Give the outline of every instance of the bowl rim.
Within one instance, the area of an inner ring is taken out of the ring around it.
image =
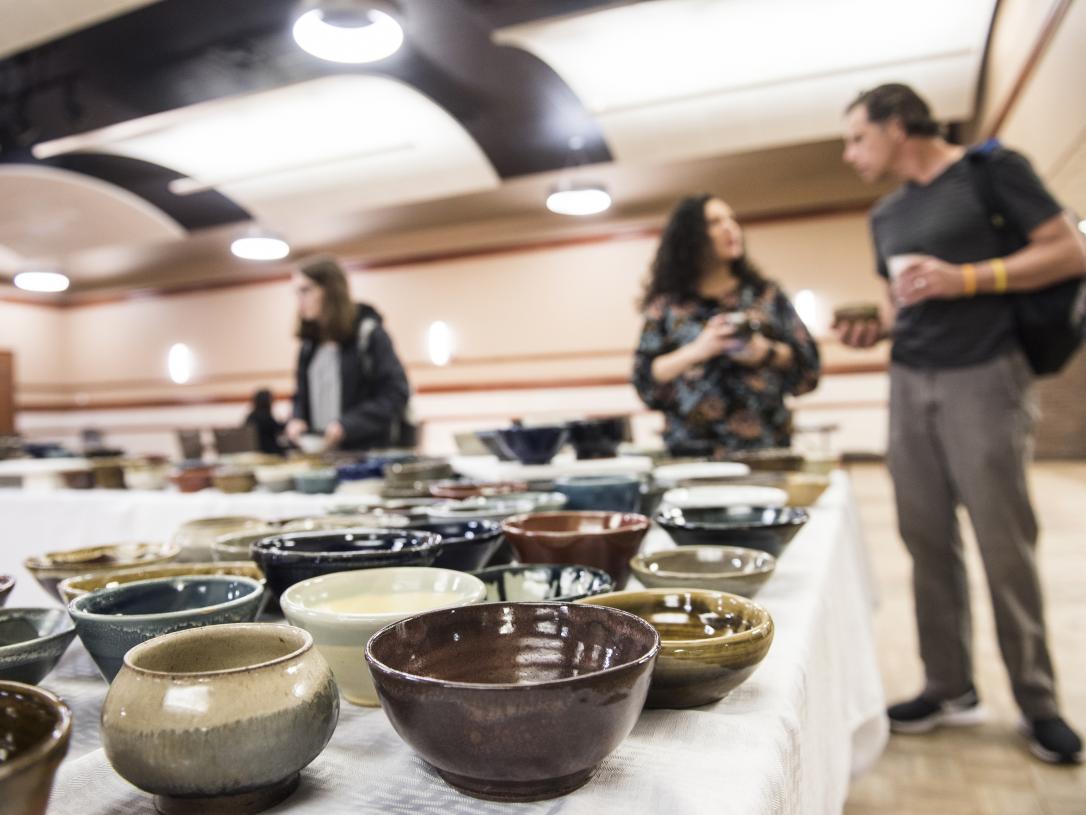
[[[191,575],[148,579],[130,582],[114,587],[100,589],[77,597],[67,604],[69,613],[76,621],[100,622],[106,620],[134,622],[164,621],[174,619],[183,619],[195,615],[200,616],[224,610],[241,607],[256,599],[258,603],[265,590],[265,582],[239,575]],[[251,586],[252,590],[243,596],[222,602],[194,608],[167,612],[132,614],[103,613],[86,611],[79,606],[99,594],[113,594],[133,591],[151,584],[156,586],[181,582],[196,582],[209,581],[213,583],[232,581],[240,581]]]
[[[4,573],[0,575],[0,591],[10,590],[16,583],[16,579],[14,575]]]
[[[369,559],[381,559],[407,551],[414,553],[427,553],[441,545],[442,539],[436,533],[422,532],[413,536],[420,539],[424,536],[430,540],[421,540],[417,543],[394,552],[385,550],[321,551],[308,551],[283,549],[273,545],[286,538],[294,539],[312,537],[326,537],[332,534],[344,535],[351,533],[399,534],[405,537],[411,532],[410,528],[351,527],[343,529],[283,533],[251,543],[251,551],[255,554],[259,552],[261,556],[270,556],[287,555],[303,558],[322,558],[334,560]]]
[[[0,690],[7,690],[33,697],[51,711],[57,714],[53,728],[47,737],[34,745],[27,751],[14,759],[0,764],[0,780],[17,775],[25,769],[41,761],[58,749],[66,751],[71,732],[73,715],[67,703],[55,694],[39,686],[6,680],[0,680]]]
[[[124,654],[123,666],[138,674],[157,678],[172,677],[184,679],[222,676],[253,671],[289,661],[303,655],[314,647],[313,635],[304,628],[283,623],[250,623],[231,623],[212,626],[201,626],[163,634],[135,645]],[[177,637],[194,638],[213,628],[215,634],[227,634],[227,627],[236,632],[255,631],[260,634],[270,634],[274,631],[288,632],[291,637],[301,635],[302,644],[291,652],[262,662],[230,668],[210,671],[155,671],[135,665],[132,661],[133,655],[139,656],[146,651],[171,646]]]
[[[727,507],[697,507],[685,508],[674,507],[667,511],[658,510],[653,520],[665,528],[676,528],[697,531],[712,531],[758,529],[776,529],[802,525],[808,522],[811,517],[805,508],[790,506],[775,507],[769,506],[753,506],[749,508],[756,511],[774,511],[784,515],[786,519],[771,523],[735,524],[689,521],[684,517],[676,518],[668,514],[677,511],[684,514],[688,510],[712,510],[727,509]]]
[[[686,579],[701,579],[736,578],[773,574],[777,564],[777,558],[770,553],[760,550],[737,546],[719,545],[695,545],[662,550],[634,555],[630,561],[631,569],[637,574],[643,573],[665,578]],[[679,554],[691,554],[699,550],[709,551],[723,555],[734,553],[749,560],[764,558],[765,560],[761,568],[751,571],[736,571],[694,572],[663,569],[651,570],[646,566],[654,557],[662,555],[666,558]]]
[[[64,610],[53,607],[11,607],[7,608],[0,608],[0,619],[21,616],[29,616],[25,612],[34,612],[36,616],[52,615],[58,612],[68,619],[61,621],[67,623],[67,627],[63,627],[59,630],[49,634],[36,636],[32,638],[5,645],[0,645],[0,658],[16,654],[30,644],[43,644],[62,639],[75,633],[74,623]]]
[[[58,583],[57,587],[63,599],[66,592],[73,592],[71,599],[98,589],[72,588],[80,581],[89,579],[98,580],[108,577],[125,576],[159,568],[167,569],[171,568],[188,569],[203,567],[223,568],[222,575],[235,575],[229,568],[240,569],[250,566],[253,571],[260,572],[259,568],[253,560],[232,560],[226,561],[167,562],[153,564],[143,567],[128,567],[109,571],[91,572],[66,578]],[[179,574],[145,578],[150,579],[174,578],[185,576],[183,572]],[[209,576],[215,573],[210,571],[205,573],[191,572],[192,576]],[[238,572],[237,576],[248,577],[248,575]],[[123,581],[120,585],[138,581]],[[264,583],[265,578],[263,576],[257,579]]]
[[[101,569],[116,568],[123,568],[166,561],[178,556],[181,550],[181,546],[173,542],[161,542],[131,541],[89,546],[66,550],[57,550],[29,556],[23,562],[24,567],[33,574],[44,575],[54,572],[69,572],[75,569],[96,571],[86,560],[64,563],[49,562],[51,557],[58,555],[71,555],[77,553],[116,549],[118,547],[136,547],[140,550],[148,550],[150,557],[120,560],[110,564],[103,564]]]
[[[672,486],[666,489],[661,497],[661,504],[683,509],[709,509],[736,506],[753,506],[757,507],[776,506],[783,507],[788,506],[789,495],[787,489],[780,487],[735,483],[737,484],[697,484],[690,486]],[[689,496],[688,500],[697,500],[698,493],[705,496],[716,491],[725,496],[729,493],[737,495],[742,491],[746,491],[750,494],[761,497],[757,500],[747,500],[739,501],[732,499],[702,499],[711,503],[698,503],[692,506],[682,507],[682,498],[676,498],[677,493],[685,493]],[[769,497],[778,503],[769,503]]]
[[[455,602],[433,608],[426,611],[452,608],[474,604],[486,598],[486,584],[474,574],[457,570],[430,566],[395,566],[374,569],[354,570],[319,575],[293,584],[280,595],[280,604],[285,616],[289,607],[292,613],[309,621],[324,622],[349,622],[356,623],[376,621],[383,627],[387,622],[393,622],[425,612],[412,611],[404,612],[331,612],[300,604],[291,594],[301,594],[301,587],[309,588],[327,582],[336,583],[360,580],[394,571],[422,575],[435,572],[465,577],[472,591],[469,595],[466,591]]]
[[[443,545],[477,544],[491,543],[496,537],[504,535],[500,522],[489,518],[465,518],[453,520],[431,520],[421,523],[409,522],[408,526],[402,528],[406,531],[419,531],[438,535]],[[487,528],[481,530],[473,537],[467,537],[463,535],[451,536],[444,535],[435,529],[426,527],[435,527],[455,525],[479,524]]]
[[[590,596],[576,602],[581,604],[592,605],[607,605],[605,601],[611,598],[645,594],[658,598],[676,594],[697,595],[708,596],[715,600],[723,599],[746,607],[762,618],[749,629],[740,632],[693,639],[670,638],[666,639],[661,635],[661,648],[695,648],[723,643],[738,644],[757,639],[761,639],[773,633],[775,628],[771,614],[764,606],[740,595],[715,590],[695,588],[648,588],[637,590],[626,590]]]
[[[555,487],[581,487],[590,488],[598,486],[632,486],[636,484],[639,488],[643,484],[642,480],[635,475],[618,473],[608,474],[586,474],[562,475],[554,480]]]
[[[551,570],[572,568],[593,573],[595,579],[604,578],[609,586],[607,593],[614,591],[614,580],[609,573],[601,568],[582,564],[564,563],[559,564],[543,563],[517,563],[515,564],[502,564],[477,570],[471,573],[486,583],[495,575],[508,572],[521,572],[526,570],[543,568]],[[566,595],[537,602],[547,602],[570,603],[588,596],[594,596],[590,594]],[[515,601],[499,601],[503,602],[517,602]]]
[[[605,536],[623,532],[648,531],[651,521],[648,517],[637,513],[600,510],[558,510],[545,512],[529,512],[511,516],[502,521],[502,530],[507,534],[536,536],[546,539],[561,539],[572,536]],[[528,519],[543,519],[553,517],[579,516],[583,518],[589,517],[616,516],[621,516],[622,522],[620,526],[612,529],[555,531],[526,529],[521,525]]]
[[[697,461],[666,464],[658,465],[651,470],[651,475],[655,481],[663,483],[674,483],[684,479],[697,480],[705,480],[713,478],[726,479],[747,477],[751,475],[751,468],[746,463],[735,461]],[[694,471],[695,474],[690,474],[685,471]],[[698,473],[699,470],[708,471],[703,473]]]
[[[479,603],[452,609],[436,609],[391,622],[376,632],[366,643],[364,653],[365,661],[371,668],[406,681],[428,686],[466,690],[492,691],[497,690],[522,693],[538,689],[573,684],[585,679],[608,675],[640,666],[654,660],[662,648],[662,641],[655,627],[637,615],[607,606],[608,611],[628,616],[650,629],[654,638],[652,646],[646,653],[634,659],[600,670],[557,679],[526,683],[478,683],[449,680],[422,676],[393,668],[377,659],[372,652],[373,642],[396,626],[409,623],[431,614],[447,613],[451,611],[481,609],[514,605],[520,607],[561,608],[581,604],[570,602],[516,602],[501,601],[488,603]]]

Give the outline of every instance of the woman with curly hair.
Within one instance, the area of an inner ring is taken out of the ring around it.
[[[717,197],[701,195],[684,198],[675,208],[663,232],[641,305],[645,321],[635,358],[633,383],[645,404],[666,414],[665,442],[671,455],[725,458],[732,452],[791,446],[791,413],[784,403],[785,396],[803,394],[816,388],[821,370],[818,348],[783,291],[774,283],[762,277],[746,257],[742,231],[731,208]]]

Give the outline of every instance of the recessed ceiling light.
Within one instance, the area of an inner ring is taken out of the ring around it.
[[[45,293],[53,293],[65,291],[69,288],[70,282],[67,276],[57,271],[36,270],[20,272],[15,275],[13,281],[15,286],[26,291]]]
[[[403,30],[396,18],[380,8],[388,4],[363,0],[320,0],[319,2],[306,4],[308,8],[296,19],[292,31],[295,41],[303,50],[321,59],[341,63],[361,64],[381,60],[395,53],[403,43]]]
[[[248,260],[261,261],[279,260],[286,257],[290,251],[289,244],[280,238],[272,236],[249,236],[236,239],[231,243],[231,252],[237,257]]]
[[[558,188],[551,192],[546,201],[546,205],[549,210],[558,214],[581,216],[596,214],[605,211],[611,206],[612,200],[606,189],[601,185],[577,185]]]

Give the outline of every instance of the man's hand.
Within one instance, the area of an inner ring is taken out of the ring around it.
[[[894,278],[891,287],[894,299],[900,306],[910,306],[923,301],[933,299],[949,299],[962,297],[965,293],[964,277],[961,267],[931,256],[920,255]]]
[[[338,421],[332,421],[327,425],[324,435],[325,442],[328,448],[332,449],[338,446],[345,436],[345,432],[342,424]]]

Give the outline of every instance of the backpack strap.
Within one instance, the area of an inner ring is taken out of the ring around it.
[[[990,165],[992,154],[1002,146],[998,139],[992,138],[968,149],[966,156],[973,186],[985,209],[989,221],[993,229],[998,234],[1002,254],[1006,255],[1018,250],[1028,243],[1028,238],[1019,231],[1010,219],[1003,214],[1001,203],[993,181]]]

